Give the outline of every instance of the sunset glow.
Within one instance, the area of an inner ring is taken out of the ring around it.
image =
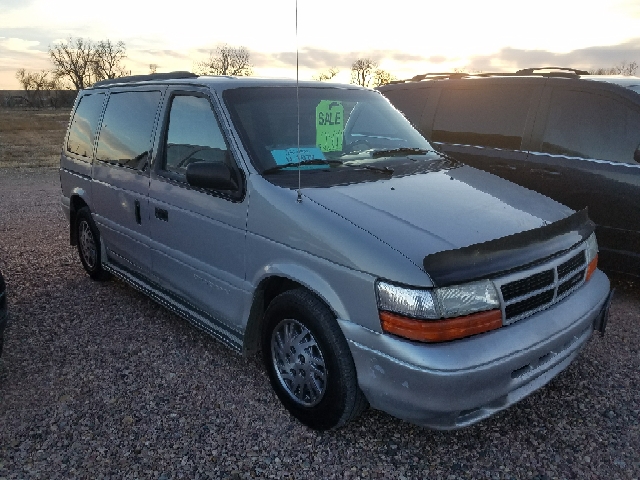
[[[299,1],[298,45],[300,52],[300,78],[310,78],[319,71],[334,66],[340,68],[339,81],[349,81],[349,66],[357,57],[369,57],[400,79],[431,71],[449,71],[456,68],[486,71],[510,71],[519,68],[549,64],[582,68],[610,67],[625,61],[640,61],[640,1],[599,2],[596,8],[587,2],[542,0],[528,3],[499,0],[480,2],[416,2],[404,0],[381,4],[328,0],[321,2]],[[158,64],[158,71],[193,70],[194,62],[205,59],[210,51],[221,43],[248,47],[256,75],[286,77],[295,75],[295,0],[219,2],[204,2],[171,8],[162,4],[132,0],[112,0],[108,3],[94,4],[78,0],[0,0],[0,89],[20,89],[14,73],[20,68],[35,70],[51,68],[47,48],[71,36],[94,40],[124,41],[127,48],[126,68],[134,74],[148,74],[150,64]]]

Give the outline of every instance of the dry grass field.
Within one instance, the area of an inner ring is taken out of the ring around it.
[[[45,109],[41,110],[0,108],[0,168],[13,167],[52,167],[58,165],[64,135],[69,121],[70,109]]]

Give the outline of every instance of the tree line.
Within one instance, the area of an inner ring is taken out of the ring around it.
[[[47,92],[50,99],[54,96],[51,92],[68,89],[81,90],[99,81],[131,75],[131,71],[126,69],[124,62],[126,58],[126,47],[123,41],[112,42],[108,39],[96,41],[80,38],[70,39],[50,46],[48,52],[52,66],[51,70],[31,71],[21,68],[16,73],[17,79],[34,103],[40,98],[40,103]],[[195,73],[202,75],[220,75],[249,76],[253,75],[253,66],[250,61],[250,51],[245,47],[238,47],[222,44],[210,53],[208,58],[194,63]],[[370,58],[358,58],[351,65],[351,83],[365,87],[377,87],[397,80],[393,74],[379,67],[378,62]],[[638,69],[638,62],[622,63],[614,67],[593,69],[588,72],[594,75],[635,75]],[[338,67],[330,67],[317,73],[313,78],[319,81],[327,81],[335,77],[339,72]],[[149,64],[149,73],[156,73],[158,64]]]
[[[87,39],[71,37],[67,40],[50,46],[48,52],[52,66],[50,70],[30,71],[22,68],[17,71],[15,76],[23,88],[29,92],[42,92],[67,89],[81,90],[90,86],[98,81],[126,76],[131,74],[124,64],[126,57],[126,47],[123,41],[114,42],[107,40],[94,41]],[[218,75],[249,76],[253,75],[253,66],[250,61],[250,52],[245,46],[238,47],[222,44],[210,53],[208,58],[194,63],[194,72],[203,75]],[[387,83],[396,78],[388,72],[379,68],[377,62],[368,58],[360,58],[353,62],[351,69],[351,82],[362,86],[373,87]],[[314,79],[322,81],[329,80],[340,72],[335,66],[314,75]],[[156,73],[158,64],[149,64],[149,73]]]

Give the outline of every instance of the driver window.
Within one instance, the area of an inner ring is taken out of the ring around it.
[[[179,95],[172,99],[164,152],[163,169],[169,172],[185,175],[188,164],[196,162],[222,162],[229,164],[229,151],[216,117],[207,98],[196,96]]]

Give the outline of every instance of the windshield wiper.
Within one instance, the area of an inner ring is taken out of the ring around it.
[[[394,173],[394,169],[388,166],[381,167],[367,164],[363,164],[365,165],[360,165],[359,167],[377,172],[384,173],[392,175]]]
[[[393,155],[403,155],[416,154],[421,155],[429,152],[429,150],[418,148],[399,147],[401,148],[388,149],[382,150],[377,150],[371,153],[371,158],[376,158]]]
[[[281,165],[277,165],[269,168],[262,171],[262,174],[267,174],[290,168],[296,168],[300,166],[311,165],[340,165],[344,162],[337,160],[315,159],[308,159],[302,161],[298,163],[290,163]]]

